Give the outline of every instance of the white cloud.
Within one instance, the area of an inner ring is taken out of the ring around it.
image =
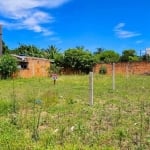
[[[137,39],[136,44],[140,44],[144,42],[143,40],[138,40]]]
[[[123,28],[125,25],[125,23],[120,23],[116,25],[114,29],[115,33],[117,36],[117,37],[122,38],[129,38],[141,35],[140,33],[129,31],[123,29]]]
[[[1,20],[0,19],[0,23],[4,25],[4,27],[11,28],[15,27],[15,29],[26,29],[31,30],[35,32],[40,32],[44,34],[45,35],[49,35],[53,33],[52,31],[42,25],[45,24],[49,24],[53,22],[54,22],[54,17],[49,13],[45,11],[40,11],[43,9],[41,8],[46,8],[50,10],[52,8],[58,7],[63,4],[69,1],[70,0],[14,0],[1,0],[0,3],[0,16],[1,16],[5,19]]]
[[[115,30],[117,30],[125,26],[125,23],[120,23],[115,26]]]

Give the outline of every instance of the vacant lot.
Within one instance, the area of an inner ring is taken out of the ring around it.
[[[148,150],[150,146],[150,76],[131,76],[127,78],[124,76],[116,76],[116,89],[112,91],[112,77],[110,76],[94,75],[94,105],[89,107],[89,82],[88,84],[89,77],[85,75],[81,76],[59,76],[56,84],[54,87],[52,79],[48,78],[42,78],[6,80],[1,80],[0,83],[0,150],[62,150],[60,149],[69,150],[115,150],[119,149],[124,150],[131,149]]]

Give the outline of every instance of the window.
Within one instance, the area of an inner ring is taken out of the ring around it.
[[[28,62],[20,62],[21,69],[28,69]]]

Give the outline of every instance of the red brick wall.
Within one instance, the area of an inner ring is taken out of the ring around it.
[[[26,69],[21,69],[18,71],[18,75],[17,76],[25,78],[36,77],[44,77],[48,76],[48,70],[50,66],[50,61],[46,59],[41,58],[27,57],[26,60],[28,63],[28,68]]]
[[[150,73],[150,62],[133,62],[131,63],[116,63],[115,66],[115,73],[118,74],[126,74],[128,72],[130,74],[139,74]],[[112,64],[97,64],[93,69],[93,70],[95,73],[99,73],[99,71],[101,67],[102,66],[106,66],[107,70],[107,74],[112,74]]]

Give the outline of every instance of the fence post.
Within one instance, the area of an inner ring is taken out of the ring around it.
[[[93,72],[90,72],[89,75],[89,103],[91,107],[93,104]]]
[[[112,89],[115,90],[115,63],[112,63]]]

